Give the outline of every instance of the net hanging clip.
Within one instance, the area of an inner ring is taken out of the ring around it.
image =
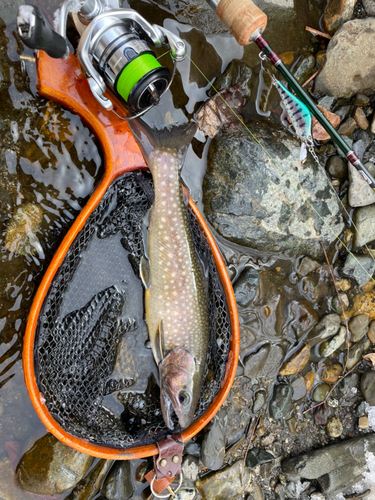
[[[181,469],[183,448],[182,438],[180,434],[175,434],[175,435],[167,437],[157,443],[159,454],[160,455],[154,456],[154,469],[149,472],[145,475],[145,479],[150,483],[150,488],[153,495],[157,498],[172,498],[182,485],[183,477]],[[179,477],[179,482],[174,491],[170,485],[177,474]],[[168,494],[162,494],[164,490],[168,490]]]

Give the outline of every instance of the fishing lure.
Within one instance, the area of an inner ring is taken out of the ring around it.
[[[312,118],[310,112],[306,106],[277,80],[274,75],[271,75],[272,82],[279,94],[286,110],[296,134],[302,142],[300,154],[300,160],[303,164],[307,156],[307,148],[319,164],[318,159],[313,148],[314,146],[312,135]]]

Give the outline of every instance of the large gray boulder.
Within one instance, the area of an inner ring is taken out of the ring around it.
[[[368,18],[366,19],[357,19],[347,22],[338,30],[329,43],[327,51],[327,58],[325,66],[316,79],[315,90],[319,92],[328,94],[337,97],[351,97],[357,93],[363,91],[375,89],[375,60],[373,52],[375,37],[375,18]]]
[[[252,123],[248,125],[260,144],[242,127],[228,132],[224,132],[212,141],[208,156],[208,166],[203,185],[203,200],[205,213],[209,221],[218,233],[232,242],[262,251],[266,251],[294,256],[304,254],[321,255],[320,240],[327,247],[335,240],[334,234],[339,235],[344,227],[338,200],[323,168],[316,164],[310,156],[302,166],[299,159],[300,142],[286,132],[281,132],[267,126]],[[275,164],[268,155],[275,159]]]

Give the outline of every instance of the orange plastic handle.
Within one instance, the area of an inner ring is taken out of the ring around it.
[[[263,31],[267,24],[267,15],[261,10],[250,0],[220,0],[215,12],[222,21],[230,30],[240,45],[248,45],[251,43],[250,38],[257,30]]]

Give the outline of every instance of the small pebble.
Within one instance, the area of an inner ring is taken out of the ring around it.
[[[361,93],[356,94],[356,95],[353,100],[353,104],[356,106],[363,107],[368,105],[370,101],[369,97]]]
[[[349,137],[352,135],[357,125],[356,121],[352,118],[350,117],[341,124],[338,130],[338,133],[346,136]]]
[[[327,405],[333,408],[337,408],[339,405],[339,401],[337,399],[333,398],[328,398],[327,404],[329,404]]]
[[[343,160],[340,156],[336,155],[333,155],[328,158],[325,168],[330,177],[333,178],[342,179],[347,176],[348,170],[347,162]]]
[[[364,314],[360,314],[351,318],[348,323],[349,329],[352,335],[350,341],[357,342],[363,338],[366,333],[368,329],[369,321],[368,317]]]
[[[336,283],[338,290],[344,292],[350,289],[351,288],[351,284],[349,280],[347,279],[342,279]],[[348,244],[350,240],[349,238],[349,241],[344,241]],[[351,233],[351,238],[353,234],[354,233]],[[344,239],[346,240],[346,238]]]
[[[280,376],[292,375],[301,372],[307,363],[309,359],[310,355],[310,345],[305,345],[302,349],[293,355],[283,366],[279,373]]]
[[[365,430],[369,428],[369,420],[367,416],[361,416],[358,420],[358,428],[361,429]]]
[[[372,344],[375,344],[375,320],[372,320],[369,326],[369,331],[368,329],[367,335],[370,340]]]
[[[332,300],[332,307],[334,311],[340,314],[344,309],[344,311],[348,309],[349,305],[349,299],[346,293],[340,293],[340,300],[336,295]]]
[[[326,383],[321,383],[323,384],[320,384],[314,389],[312,397],[315,402],[319,403],[323,401],[327,395],[330,390],[330,386]]]
[[[309,371],[308,373],[304,375],[304,378],[307,392],[310,391],[313,385],[315,376],[315,372],[313,371]]]
[[[323,382],[328,383],[335,383],[342,374],[343,370],[342,366],[339,364],[334,364],[329,366],[324,369],[321,375]]]
[[[367,130],[368,126],[369,128],[369,123],[366,117],[365,113],[362,108],[358,107],[357,107],[354,115],[354,119],[356,122],[359,128],[360,128],[363,130]]]
[[[336,417],[331,417],[327,422],[326,427],[326,431],[329,437],[334,438],[340,437],[343,431],[343,427],[341,421]]]

